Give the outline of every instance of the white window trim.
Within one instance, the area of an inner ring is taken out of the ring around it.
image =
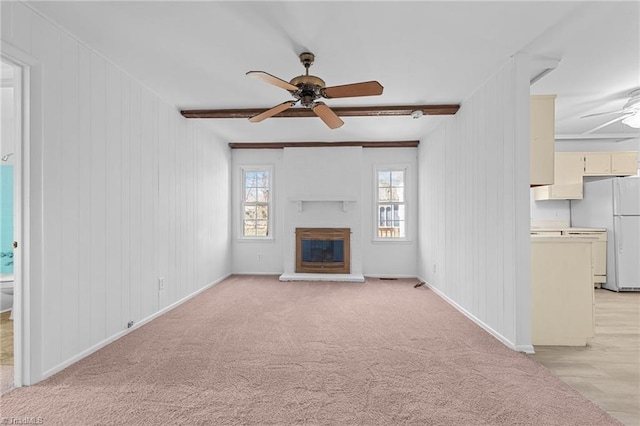
[[[411,182],[409,182],[410,172],[410,164],[384,164],[374,165],[373,172],[372,215],[372,241],[376,243],[406,243],[412,240],[409,238],[411,222],[409,205],[411,201],[409,195]],[[401,170],[404,172],[404,195],[405,201],[403,202],[405,209],[405,237],[382,238],[378,236],[378,173],[382,171],[398,171]]]
[[[238,234],[238,241],[245,242],[269,242],[274,240],[275,231],[274,226],[275,223],[274,218],[275,211],[274,194],[274,166],[271,164],[253,164],[249,165],[239,165],[239,195],[240,199],[238,204],[239,208],[238,214],[239,222],[237,230]],[[260,236],[244,236],[244,214],[245,174],[248,171],[269,171],[269,194],[268,209],[269,213],[268,222],[268,235],[264,237]]]

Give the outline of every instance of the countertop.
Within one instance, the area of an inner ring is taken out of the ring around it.
[[[597,237],[590,237],[586,236],[576,237],[569,238],[561,236],[537,235],[531,235],[530,239],[532,243],[592,243],[598,241]]]
[[[569,227],[567,228],[531,228],[530,231],[535,232],[539,231],[540,232],[605,232],[608,230],[605,228],[597,228],[575,227]]]

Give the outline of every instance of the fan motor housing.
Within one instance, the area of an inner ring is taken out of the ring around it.
[[[300,87],[302,85],[308,84],[309,85],[317,86],[320,88],[325,88],[325,82],[321,78],[311,75],[301,75],[293,78],[290,82],[290,84]]]

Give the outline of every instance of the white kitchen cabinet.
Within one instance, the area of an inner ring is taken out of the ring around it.
[[[592,283],[591,255],[592,239],[540,237],[531,236],[531,263],[532,345],[585,346],[588,339],[594,336],[594,289]]]
[[[534,200],[540,200],[569,199],[583,199],[583,187],[584,157],[582,153],[562,152],[555,152],[554,168],[555,182],[553,185],[547,185],[534,188]]]
[[[554,183],[554,165],[555,121],[555,101],[556,95],[536,95],[530,97],[530,186],[550,185]]]
[[[583,153],[584,157],[584,176],[628,176],[635,175],[638,169],[637,160],[637,152],[633,151],[627,152],[587,152]]]
[[[607,233],[606,229],[598,230],[593,230],[574,228],[571,230],[563,230],[561,234],[568,237],[587,238],[593,238],[592,249],[592,257],[593,283],[595,287],[600,287],[606,282],[607,268]]]
[[[611,154],[607,152],[588,152],[584,154],[584,176],[590,176],[611,175]]]
[[[629,176],[636,175],[638,171],[638,152],[615,152],[611,154],[611,171],[612,175],[619,176]]]

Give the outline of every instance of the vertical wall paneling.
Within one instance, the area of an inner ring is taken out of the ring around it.
[[[419,274],[444,296],[497,337],[514,348],[530,351],[529,272],[529,252],[526,234],[529,222],[527,177],[528,121],[528,58],[524,55],[517,55],[463,103],[459,112],[429,135],[419,146],[420,188]]]
[[[123,73],[122,77],[121,112],[120,121],[121,125],[120,146],[121,181],[120,194],[120,229],[119,233],[120,243],[120,267],[121,305],[120,329],[124,328],[131,319],[131,209],[131,157],[130,153],[131,145],[131,79]]]
[[[168,297],[167,285],[169,277],[167,268],[169,264],[168,211],[169,199],[167,194],[168,176],[166,172],[168,168],[169,124],[170,110],[166,104],[160,104],[158,114],[158,163],[157,161],[158,189],[157,193],[158,199],[158,203],[157,210],[158,216],[155,233],[158,239],[158,249],[156,253],[156,261],[159,277],[165,277],[165,290],[158,290],[158,304],[160,309],[167,307]]]
[[[61,247],[61,172],[59,165],[62,151],[60,133],[61,117],[60,113],[61,101],[61,36],[51,24],[40,18],[33,22],[37,42],[33,46],[33,53],[47,63],[42,81],[43,87],[43,111],[51,111],[43,116],[43,130],[42,151],[43,157],[52,159],[42,163],[43,190],[42,205],[44,215],[43,224],[44,255],[43,260],[43,276],[48,282],[43,287],[44,312],[43,335],[43,345],[49,355],[48,359],[53,363],[61,361],[61,280],[62,276],[61,265],[62,254]],[[45,321],[51,317],[54,321]]]
[[[523,83],[529,79],[531,66],[530,56],[525,54],[517,54],[514,61],[513,78],[519,84],[515,84],[514,108],[515,114],[514,127],[515,151],[514,162],[517,171],[514,175],[515,239],[514,262],[518,278],[515,282],[516,300],[515,324],[516,330],[516,346],[533,350],[531,343],[532,336],[531,317],[531,292],[530,235],[530,200],[529,193],[530,171],[530,129],[529,125],[530,113],[530,90],[528,85]]]
[[[142,218],[141,209],[141,127],[142,120],[141,113],[141,89],[136,82],[131,81],[130,92],[130,112],[132,118],[130,122],[129,166],[130,184],[130,215],[129,219],[130,269],[130,320],[137,321],[142,318],[141,301],[143,280],[142,282],[141,231],[141,222]]]
[[[61,195],[62,220],[61,227],[62,240],[60,249],[62,253],[61,264],[62,278],[64,282],[60,293],[61,309],[61,359],[67,359],[79,351],[79,313],[78,309],[80,292],[79,283],[79,271],[76,267],[79,254],[79,232],[78,227],[80,206],[79,205],[79,130],[78,122],[79,106],[79,51],[77,42],[64,34],[62,40],[61,64],[62,68],[61,77],[61,90],[67,102],[61,102],[61,162],[62,166]]]
[[[159,147],[159,99],[154,96],[153,103],[153,117],[152,128],[153,132],[152,145],[152,187],[151,192],[153,196],[152,211],[153,222],[152,233],[152,249],[150,250],[152,263],[150,273],[151,277],[150,284],[153,297],[152,299],[153,303],[150,315],[159,310],[159,292],[157,279],[159,275],[158,255],[161,247],[158,243],[160,239],[160,232],[158,225],[160,213],[158,208],[159,186],[159,157],[158,153]]]
[[[230,151],[203,123],[183,119],[175,106],[168,104],[99,54],[20,2],[2,2],[2,42],[33,56],[36,63],[31,69],[31,98],[28,195],[31,215],[28,219],[29,282],[31,370],[27,383],[36,382],[74,362],[124,333],[130,320],[136,323],[150,319],[160,311],[228,275],[230,270],[229,251],[230,246],[229,219]],[[158,290],[158,279],[165,276],[166,290]]]
[[[105,261],[106,251],[106,195],[106,164],[105,160],[106,150],[106,125],[105,121],[106,107],[106,64],[103,58],[94,53],[91,58],[91,103],[90,108],[92,112],[91,121],[91,156],[90,160],[92,181],[91,193],[91,326],[92,344],[96,344],[106,338],[106,283],[105,279],[106,269]]]
[[[12,26],[13,10],[14,2],[2,2],[0,5],[0,35],[3,40],[11,40],[13,31],[12,30]]]
[[[78,344],[80,352],[91,347],[91,239],[91,181],[91,132],[91,52],[83,46],[79,46],[79,63],[78,80],[79,108],[77,117],[78,133],[78,225],[78,255],[77,260],[78,282]]]
[[[108,67],[106,71],[106,110],[105,114],[106,130],[106,151],[105,155],[106,171],[106,187],[105,192],[106,198],[105,239],[105,273],[106,335],[109,336],[121,330],[122,306],[122,293],[120,259],[120,251],[121,241],[120,237],[122,201],[121,197],[122,179],[122,146],[120,141],[122,133],[121,125],[122,113],[122,86],[121,71],[114,67]]]
[[[144,88],[141,92],[140,126],[141,130],[139,143],[140,149],[140,210],[139,214],[140,234],[141,279],[140,312],[138,320],[152,314],[153,298],[158,297],[151,287],[151,277],[153,265],[153,193],[154,188],[153,181],[153,145],[152,141],[153,135],[152,125],[153,121],[153,99],[149,91]]]
[[[162,193],[165,194],[167,201],[167,230],[168,258],[170,261],[167,266],[167,283],[166,291],[170,300],[174,300],[179,293],[177,286],[177,263],[176,223],[176,144],[169,141],[177,140],[177,129],[175,116],[172,115],[168,122],[167,136],[168,134],[167,149],[168,154],[167,163],[168,170],[162,172],[166,177],[166,189],[161,188]]]

